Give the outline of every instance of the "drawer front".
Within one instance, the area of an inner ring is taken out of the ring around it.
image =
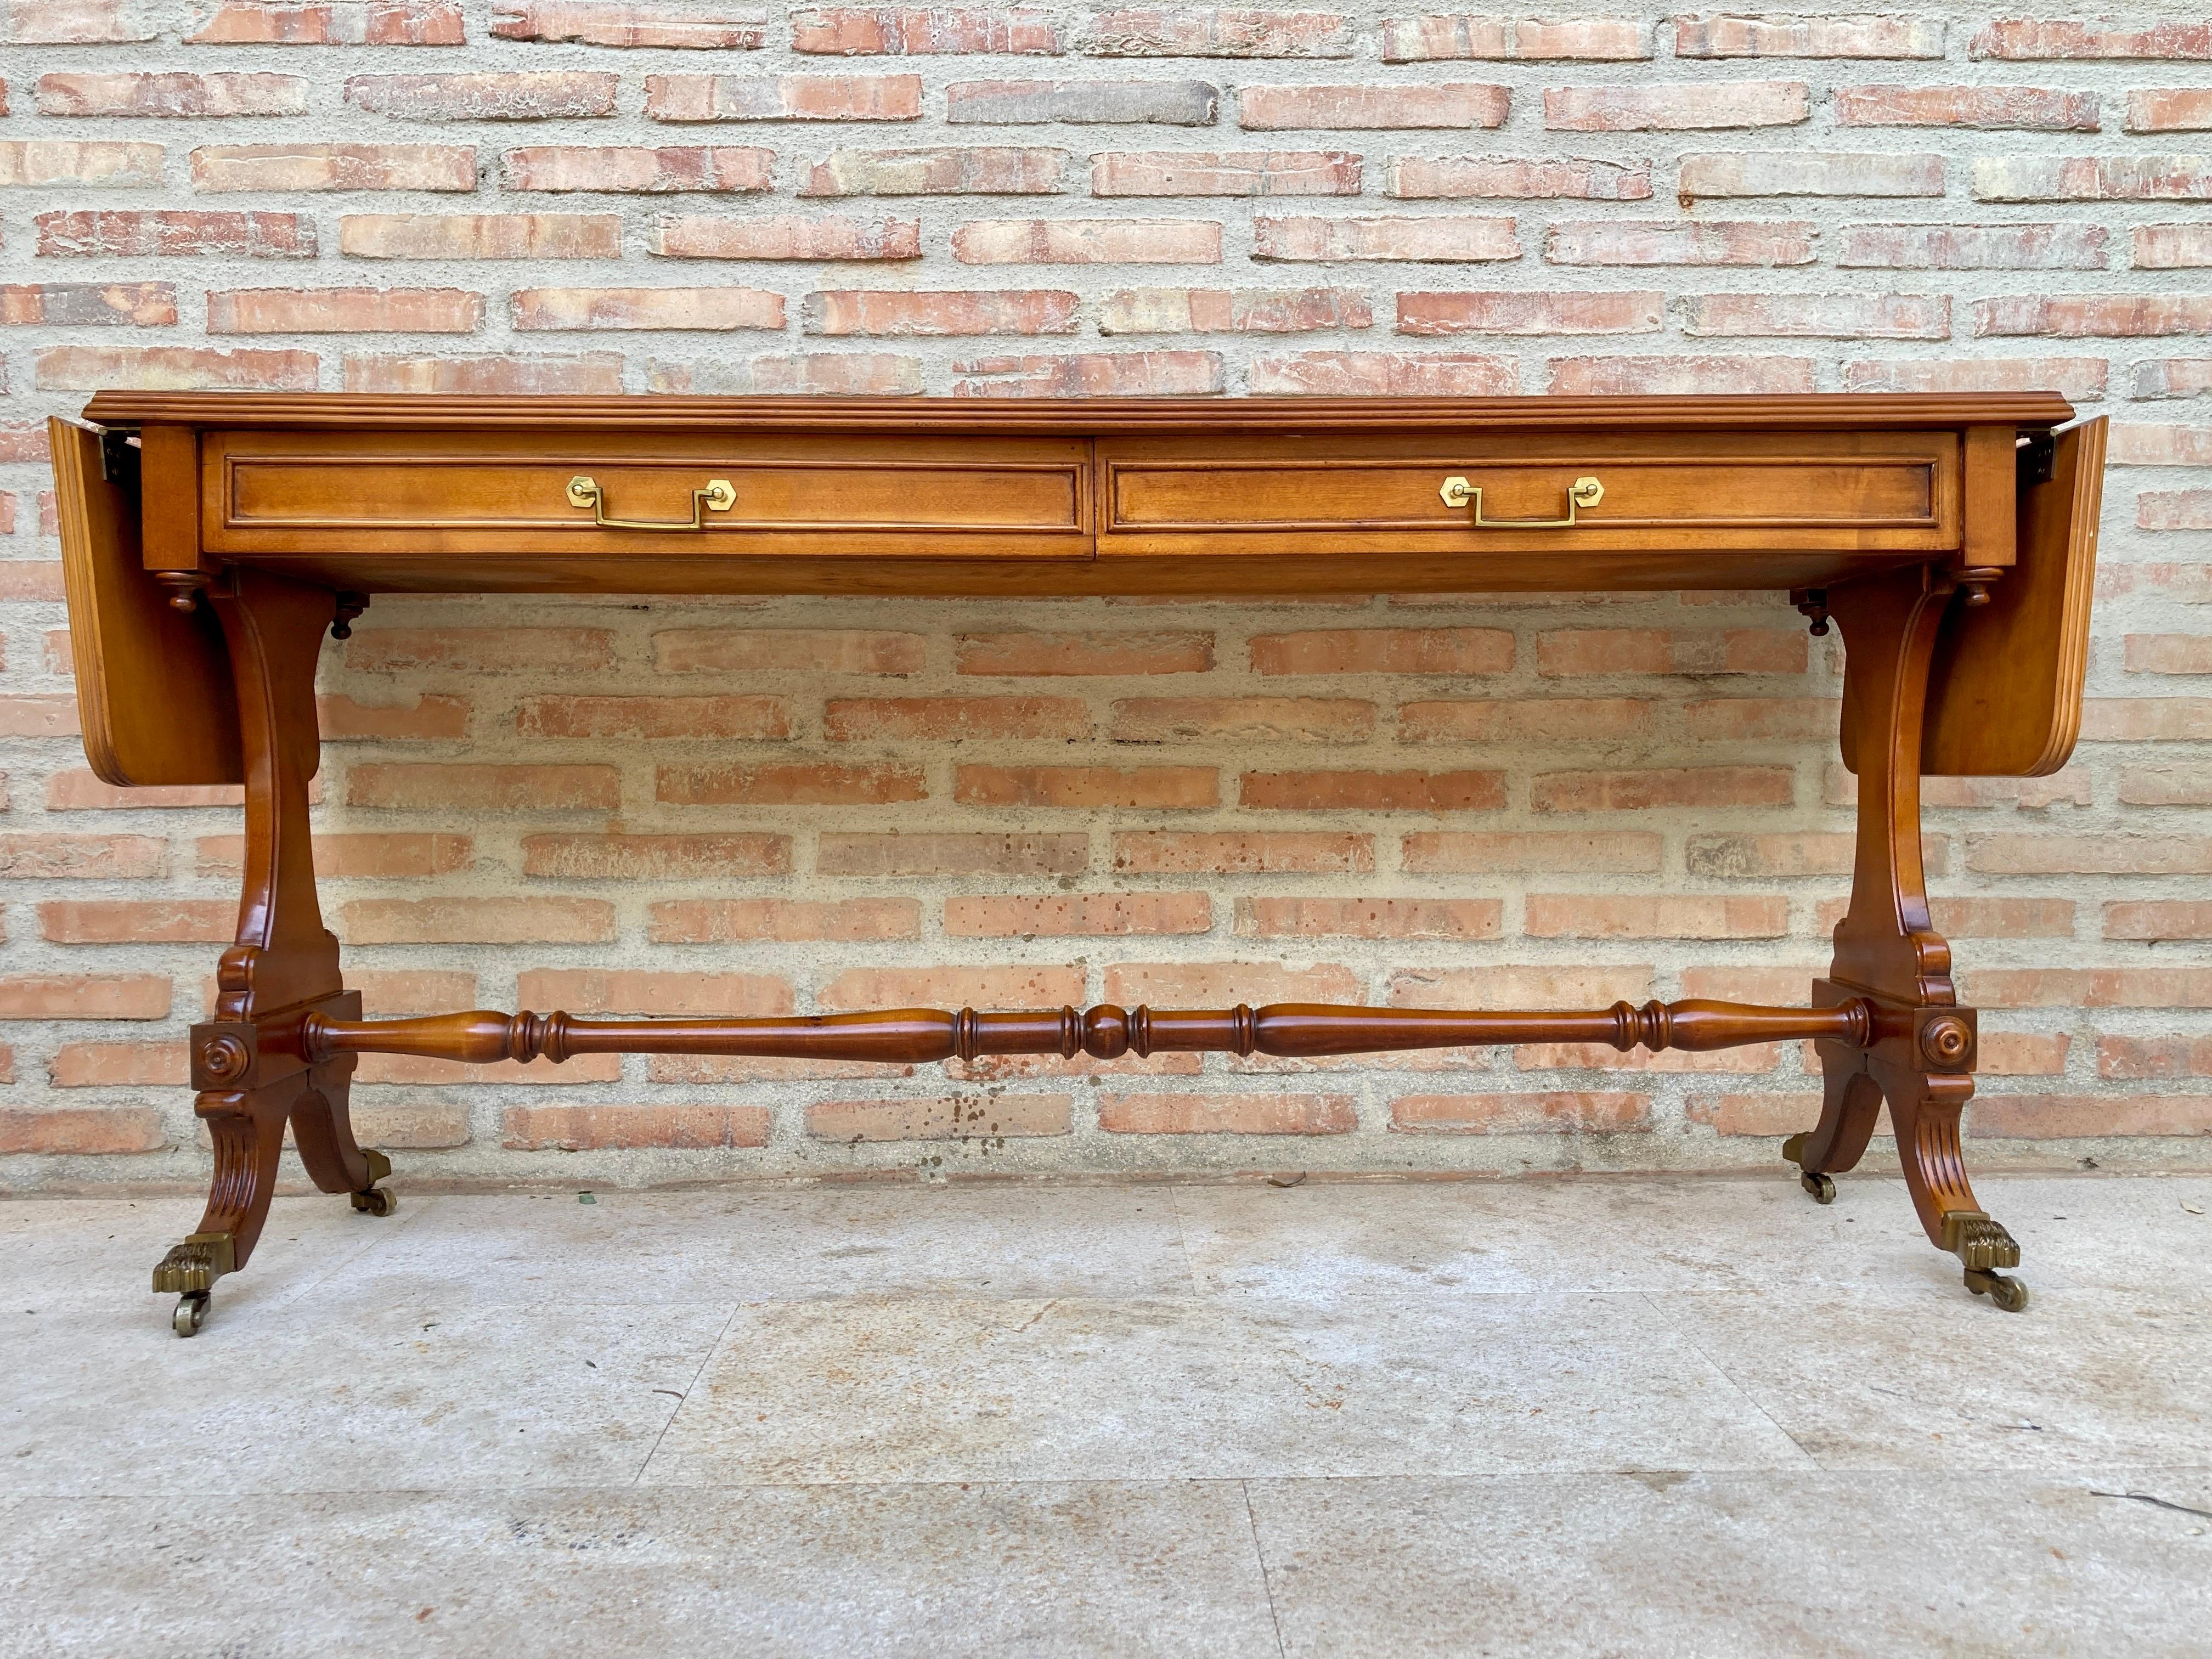
[[[1658,440],[1635,433],[1440,442],[1431,438],[1272,439],[1262,447],[1227,439],[1101,440],[1098,460],[1100,553],[1109,556],[1325,552],[1328,550],[1595,552],[1753,550],[1929,550],[1957,546],[1960,512],[1958,442],[1950,434],[1729,434]]]
[[[1088,441],[1024,438],[930,439],[756,435],[736,438],[522,435],[323,434],[210,434],[203,444],[204,544],[211,552],[244,554],[363,552],[391,556],[491,552],[598,558],[626,551],[692,557],[1089,557],[1092,492]]]

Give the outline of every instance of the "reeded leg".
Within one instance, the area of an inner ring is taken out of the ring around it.
[[[152,1288],[157,1293],[177,1293],[181,1297],[172,1322],[179,1336],[195,1334],[204,1319],[214,1281],[245,1264],[262,1230],[274,1187],[289,1103],[298,1080],[295,1079],[253,1091],[204,1091],[196,1097],[195,1110],[211,1133],[215,1165],[210,1195],[198,1229],[169,1253],[153,1272]]]

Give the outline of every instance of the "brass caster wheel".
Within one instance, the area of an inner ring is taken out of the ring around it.
[[[371,1188],[349,1194],[351,1205],[355,1211],[379,1217],[388,1216],[395,1212],[398,1206],[396,1194],[380,1188]]]
[[[1803,1190],[1819,1204],[1826,1206],[1833,1203],[1836,1194],[1836,1186],[1832,1177],[1825,1173],[1808,1172],[1801,1175],[1800,1182]]]
[[[173,1315],[173,1329],[179,1338],[188,1338],[196,1334],[204,1324],[210,1302],[210,1295],[207,1291],[185,1293],[180,1297]]]
[[[1987,1269],[1971,1268],[1965,1271],[1964,1280],[1966,1288],[1976,1296],[1987,1296],[2000,1309],[2008,1312],[2021,1312],[2027,1306],[2028,1289],[2021,1279]]]

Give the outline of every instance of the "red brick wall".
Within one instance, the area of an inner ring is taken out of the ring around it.
[[[222,792],[112,792],[77,752],[40,422],[102,385],[398,390],[1192,393],[1783,391],[2053,386],[2116,422],[2086,741],[2057,779],[1932,787],[1929,866],[1989,1060],[1969,1126],[1990,1160],[2200,1163],[2212,1118],[2212,27],[2184,8],[1715,15],[1595,6],[1565,22],[1504,14],[760,7],[518,0],[513,4],[0,0],[0,522],[5,823],[0,830],[0,1185],[187,1180],[202,1170],[180,1052],[230,920],[238,825]],[[1589,1004],[1659,994],[1801,997],[1845,886],[1848,786],[1832,758],[1839,660],[1771,593],[1565,599],[1378,599],[1304,604],[382,601],[328,660],[320,852],[332,917],[371,1007],[733,1012],[1110,1000]],[[635,1058],[473,1073],[391,1060],[363,1066],[358,1116],[416,1175],[612,1180],[814,1170],[1765,1165],[1814,1103],[1796,1049],[1628,1064],[1610,1053],[1534,1048],[1384,1063],[1024,1064],[886,1073]]]

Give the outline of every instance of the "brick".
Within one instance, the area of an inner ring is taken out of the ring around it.
[[[2212,1038],[2179,1036],[2139,1038],[2106,1035],[2097,1037],[2097,1073],[2101,1077],[2123,1079],[2179,1079],[2212,1075]]]
[[[1682,331],[1690,337],[1740,337],[1928,339],[1948,339],[1951,335],[1950,301],[1948,295],[1692,295],[1683,298]]]
[[[1353,56],[1358,39],[1351,20],[1339,14],[1221,8],[1121,9],[1088,17],[1079,48],[1089,55],[1113,58],[1338,58]]]
[[[732,673],[793,672],[905,676],[920,672],[925,662],[926,636],[906,632],[837,629],[708,629],[661,630],[653,636],[655,672]]]
[[[445,0],[216,0],[202,12],[196,29],[183,37],[187,45],[214,45],[459,46],[465,41],[461,5]]]
[[[951,124],[1028,125],[1149,125],[1195,126],[1215,124],[1220,95],[1214,85],[1200,81],[993,81],[956,82],[945,88],[945,120]]]
[[[169,326],[177,323],[174,285],[162,281],[116,283],[32,283],[0,285],[0,325],[128,326]]]
[[[1674,54],[1680,58],[1941,58],[1944,54],[1944,25],[1940,18],[1914,18],[1874,15],[1757,16],[1726,14],[1674,19]]]
[[[1508,260],[1520,258],[1521,248],[1513,218],[1475,216],[1401,216],[1334,218],[1308,216],[1263,217],[1255,218],[1253,259],[1262,261],[1377,261],[1453,263]]]
[[[2166,492],[2142,492],[2138,496],[2137,526],[2154,531],[2177,530],[2198,530],[2212,528],[2212,490],[2179,490]]]
[[[827,1012],[901,1007],[975,1008],[985,1011],[1049,1008],[1079,1004],[1085,997],[1085,975],[1079,968],[1043,964],[987,967],[854,967],[842,970],[817,994],[817,1006]]]
[[[366,739],[395,740],[458,738],[466,737],[471,706],[466,698],[425,694],[405,704],[362,704],[349,697],[326,695],[318,700],[321,734],[325,742]]]
[[[1148,333],[1291,332],[1363,329],[1372,325],[1372,310],[1364,293],[1345,289],[1153,289],[1115,290],[1101,297],[1097,315],[1099,331],[1109,336]]]
[[[855,56],[890,55],[1057,55],[1066,50],[1062,26],[1047,12],[1036,7],[992,8],[960,6],[852,6],[805,9],[791,17],[793,50],[801,53]]]
[[[653,235],[653,252],[672,258],[921,258],[923,230],[918,219],[858,219],[842,215],[771,215],[750,220],[679,216],[664,220]]]
[[[2125,671],[2131,673],[2191,674],[2212,673],[2212,637],[2189,635],[2129,635],[2125,638]]]
[[[782,295],[755,288],[672,289],[635,288],[538,289],[516,291],[511,299],[513,326],[520,331],[592,330],[781,331],[785,327],[785,302]]]
[[[987,806],[1036,806],[1088,809],[1111,807],[1172,810],[1212,807],[1219,804],[1217,772],[1210,766],[1115,768],[1094,766],[1013,766],[963,764],[955,769],[954,799],[962,804]]]
[[[732,121],[907,121],[921,118],[921,81],[919,76],[815,76],[651,75],[646,77],[646,115],[650,119],[675,123]]]
[[[1469,129],[1500,127],[1507,118],[1510,106],[1510,90],[1501,85],[1471,82],[1446,82],[1411,86],[1308,85],[1244,87],[1237,92],[1237,123],[1245,131]]]
[[[392,628],[362,627],[345,645],[345,663],[349,669],[372,673],[447,668],[473,673],[519,672],[574,672],[609,667],[613,662],[613,635],[605,629],[464,627]]]
[[[1503,933],[1503,904],[1497,899],[1424,899],[1300,897],[1241,897],[1236,900],[1234,929],[1241,936],[1297,938],[1338,936],[1371,939],[1495,939]]]
[[[1557,222],[1546,233],[1543,254],[1547,264],[1564,265],[1718,265],[1776,266],[1807,264],[1813,260],[1814,226],[1802,221],[1674,222],[1660,221]]]
[[[1322,630],[1254,636],[1249,643],[1253,672],[1262,676],[1352,673],[1476,675],[1505,673],[1513,667],[1515,644],[1511,632],[1495,629],[1456,628],[1453,629],[1372,629]]]
[[[912,765],[760,764],[738,763],[701,765],[661,765],[656,769],[655,799],[678,805],[886,805],[921,800],[927,795],[923,770]]]
[[[1653,193],[1650,161],[1620,163],[1602,161],[1457,158],[1392,157],[1385,169],[1383,194],[1399,199],[1442,199],[1480,198],[1537,199],[1644,200]]]
[[[1197,697],[1121,698],[1112,705],[1109,736],[1117,742],[1161,743],[1198,738],[1338,743],[1364,740],[1375,729],[1374,705],[1355,699],[1310,697]]]
[[[1408,969],[1392,975],[1388,1001],[1394,1006],[1462,1008],[1528,1006],[1596,1009],[1620,1000],[1637,1001],[1650,996],[1652,969],[1647,966],[1557,967],[1512,965],[1475,969]]]
[[[1065,189],[1066,151],[1041,147],[944,147],[900,150],[838,149],[807,171],[797,193],[803,197],[1055,194]]]
[[[468,193],[477,188],[476,150],[471,146],[416,144],[340,143],[278,144],[202,145],[191,151],[190,164],[193,190],[206,193],[269,191],[356,191],[398,190]]]
[[[1810,119],[1809,88],[1802,81],[1739,81],[1723,84],[1687,83],[1547,88],[1543,95],[1544,126],[1550,131],[1611,131],[1732,129],[1796,125]]]
[[[38,906],[41,938],[59,944],[131,944],[150,943],[228,944],[235,935],[238,906],[234,900],[131,900],[42,901]]]
[[[319,374],[317,355],[308,351],[181,347],[59,346],[40,351],[35,358],[35,380],[40,390],[90,391],[124,386],[146,390],[234,389],[302,391],[316,390]]]
[[[0,10],[0,43],[17,45],[95,45],[149,41],[156,38],[155,27],[147,9],[129,0],[72,0],[71,3],[54,3],[47,0],[9,0]]]
[[[313,863],[319,877],[351,878],[388,878],[427,877],[468,868],[474,858],[473,843],[468,836],[431,833],[332,833],[313,837]],[[244,837],[240,836],[200,836],[196,842],[196,864],[200,874],[236,877],[244,868]]]
[[[2106,392],[2108,364],[2103,358],[2042,357],[2028,359],[1979,358],[1847,362],[1844,367],[1844,389],[1853,392],[1991,392],[2055,389],[2076,402],[2101,400]]]
[[[161,809],[201,807],[238,807],[243,805],[243,786],[235,785],[123,787],[104,783],[88,770],[76,769],[55,773],[47,779],[46,805],[49,811],[86,810]]]
[[[2102,907],[2102,932],[2105,938],[2151,941],[2212,938],[2212,903],[2197,901],[2164,900],[2108,902]]]
[[[613,116],[619,76],[607,71],[555,70],[369,75],[350,76],[343,87],[344,101],[366,112],[397,118],[430,121],[529,120]]]
[[[2108,1091],[2088,1095],[1978,1096],[1968,1104],[1966,1133],[1977,1138],[2067,1139],[2108,1136],[2201,1137],[2212,1133],[2212,1096],[2172,1094],[2124,1095]]]
[[[1056,833],[927,832],[907,833],[823,833],[817,853],[817,870],[822,875],[860,877],[995,874],[1021,876],[1080,874],[1090,866],[1089,838],[1085,832]]]
[[[1995,202],[2212,200],[2212,158],[2197,155],[2131,155],[2051,159],[2024,157],[1984,158],[1973,162],[1972,191],[1977,199]]]
[[[1075,331],[1079,295],[1066,290],[844,290],[809,294],[805,299],[804,332],[822,336],[944,336],[1068,333]]]
[[[891,354],[847,352],[834,354],[757,354],[733,363],[726,360],[694,365],[648,362],[646,390],[659,394],[724,393],[826,396],[853,395],[914,395],[922,392],[921,360]]]
[[[1803,1129],[1818,1121],[1823,1101],[1818,1093],[1788,1094],[1760,1092],[1690,1096],[1685,1102],[1686,1115],[1691,1122],[1710,1126],[1721,1136],[1783,1136]]]
[[[1559,21],[1486,15],[1432,15],[1388,19],[1382,23],[1382,57],[1386,63],[1467,59],[1619,61],[1647,58],[1653,55],[1644,25],[1630,18],[1601,18]]]
[[[1111,866],[1116,873],[1177,874],[1200,873],[1370,873],[1374,868],[1373,837],[1362,834],[1285,831],[1127,831],[1112,835]]]
[[[2166,767],[2137,766],[2120,768],[2118,798],[2123,804],[2143,805],[2212,805],[2212,778],[2193,766]]]
[[[1704,1054],[1677,1050],[1621,1052],[1607,1043],[1532,1043],[1516,1045],[1512,1053],[1516,1068],[1523,1073],[1589,1070],[1675,1074],[1725,1073],[1751,1075],[1771,1073],[1782,1051],[1778,1044],[1760,1044]]]
[[[1507,805],[1506,774],[1496,771],[1351,771],[1244,772],[1240,781],[1239,800],[1247,809],[1304,811],[1409,811],[1431,812],[1503,810]]]
[[[1259,356],[1254,360],[1247,375],[1248,390],[1255,395],[1366,396],[1370,395],[1486,397],[1510,396],[1519,390],[1518,364],[1515,359],[1465,354],[1325,351]]]
[[[348,901],[338,908],[340,926],[347,945],[601,943],[615,938],[615,908],[605,900],[536,894],[527,897],[451,897]]]
[[[829,1100],[812,1103],[806,1109],[807,1133],[814,1139],[852,1144],[878,1141],[1021,1138],[1063,1135],[1072,1132],[1072,1097],[1062,1094],[1011,1094],[991,1091],[955,1096],[881,1099]]]
[[[787,1014],[795,1007],[789,981],[773,975],[589,969],[523,969],[517,976],[517,1005],[535,1009],[558,1009],[578,1013],[685,1017],[754,1017]]]
[[[1542,698],[1424,702],[1404,704],[1398,710],[1398,737],[1402,743],[1452,742],[1502,744],[1601,743],[1643,737],[1650,732],[1652,704],[1646,700],[1626,698]]]
[[[1125,263],[1220,264],[1222,255],[1221,227],[1217,223],[1124,220],[970,222],[957,227],[951,240],[954,258],[963,264],[1080,264]]]
[[[976,696],[833,698],[824,703],[823,736],[834,742],[914,738],[942,742],[974,738],[1078,738],[1090,734],[1088,708],[1080,699],[1034,696]]]
[[[1125,1007],[1143,1005],[1170,1008],[1227,1007],[1240,1001],[1255,1006],[1285,1001],[1337,1005],[1361,1000],[1364,979],[1347,966],[1327,963],[1301,969],[1263,961],[1116,963],[1104,969],[1102,983],[1105,1000]]]
[[[758,193],[773,188],[774,151],[755,146],[596,146],[550,145],[507,149],[501,157],[503,178],[508,190],[533,192],[602,191],[631,193]]]
[[[763,1147],[768,1144],[772,1115],[765,1106],[689,1103],[623,1105],[595,1103],[511,1106],[502,1109],[502,1145],[509,1150],[572,1152],[654,1149],[697,1150]]]
[[[1765,738],[1792,739],[1824,738],[1838,729],[1839,704],[1822,698],[1768,697],[1765,698],[1721,698],[1697,701],[1683,705],[1686,728],[1692,738],[1735,739]]]
[[[1942,156],[1805,151],[1735,152],[1689,155],[1680,160],[1677,185],[1683,198],[1827,197],[1941,197],[1945,191],[1945,168]]]
[[[2112,428],[2112,461],[2119,465],[2163,466],[2212,465],[2212,425],[2198,426],[2124,422]],[[2138,636],[2130,635],[2130,664],[2133,660],[2133,640]],[[2197,636],[2160,636],[2179,639]]]
[[[20,975],[0,977],[0,1020],[163,1019],[171,1009],[171,982],[165,977],[151,975]]]
[[[958,397],[1206,396],[1223,391],[1223,368],[1219,356],[1208,352],[1165,350],[1133,353],[1080,353],[1060,356],[994,356],[955,361],[952,393]]]
[[[1546,630],[1538,636],[1536,665],[1540,677],[1554,678],[1626,674],[1803,674],[1808,664],[1808,640],[1801,630],[1772,629],[1558,629]]]
[[[2212,836],[2104,831],[2085,835],[1999,832],[1971,834],[1966,837],[1966,867],[1984,873],[2013,874],[2114,873],[2140,875],[2212,873]]]
[[[2212,331],[2212,295],[2023,295],[1975,302],[1972,331],[1978,337],[2038,335],[2066,337],[2140,337]]]
[[[1832,106],[1839,124],[1847,126],[1943,126],[1969,129],[2095,131],[2100,128],[2098,94],[2051,88],[2010,87],[1954,87],[1912,88],[1878,85],[1838,88],[1832,95]]]
[[[354,257],[378,258],[465,259],[612,258],[621,254],[621,218],[612,214],[346,214],[340,220],[340,252]]]
[[[1787,806],[1795,803],[1795,773],[1784,766],[1705,766],[1626,770],[1585,770],[1544,773],[1530,780],[1530,805],[1536,813],[1641,811],[1664,808],[1701,807]]]
[[[919,938],[920,902],[911,898],[861,898],[825,902],[773,899],[676,900],[654,902],[648,908],[648,936],[654,944],[695,944],[763,940],[791,941],[870,941]]]
[[[173,1085],[186,1082],[189,1073],[185,1043],[180,1042],[76,1042],[60,1044],[47,1064],[49,1081],[56,1088],[149,1086]]]
[[[613,766],[589,764],[552,765],[417,763],[357,763],[348,773],[345,799],[352,806],[393,810],[489,810],[514,811],[612,811],[620,805],[619,774]]]
[[[524,698],[517,707],[515,729],[521,736],[537,738],[722,738],[779,740],[793,735],[789,708],[781,698],[760,695],[690,697],[650,696],[589,696],[545,694]]]
[[[1011,895],[954,896],[945,902],[945,930],[950,937],[1011,938],[1195,934],[1206,933],[1211,927],[1211,904],[1204,893],[1066,894],[1035,896]]]
[[[1987,24],[1972,36],[1968,51],[1972,58],[2010,60],[2165,58],[2200,61],[2212,58],[2212,24],[2186,22],[2164,23],[2140,28],[2068,21],[1999,20]]]
[[[1654,332],[1662,326],[1663,296],[1657,291],[1607,293],[1498,290],[1401,294],[1398,298],[1396,328],[1401,334],[1432,337],[1469,332],[1534,335]]]
[[[1600,896],[1536,893],[1526,896],[1522,932],[1531,938],[1626,939],[1739,939],[1779,938],[1789,931],[1789,902],[1779,896]]]
[[[2192,225],[2154,225],[2135,227],[2130,233],[2131,264],[2136,269],[2173,269],[2212,266],[2212,228]]]
[[[376,393],[495,395],[616,395],[623,391],[622,354],[605,352],[566,357],[500,355],[470,358],[358,354],[349,355],[343,364],[343,389],[349,392]]]
[[[208,295],[207,330],[210,334],[392,332],[465,334],[473,332],[482,321],[483,295],[459,289],[417,289],[327,288],[302,289],[280,289],[214,291]]]
[[[149,1107],[77,1109],[0,1109],[0,1154],[114,1155],[163,1151],[170,1143],[159,1113]],[[12,1078],[12,1055],[9,1067]]]
[[[2109,232],[2103,225],[2040,223],[1984,225],[1919,224],[1846,226],[1837,232],[1835,263],[1842,268],[1954,270],[2105,270]]]
[[[750,12],[700,10],[681,6],[641,3],[637,0],[497,0],[489,33],[495,39],[606,46],[707,50],[756,50],[766,45],[767,27],[761,15]]]
[[[1531,1092],[1403,1096],[1392,1100],[1390,1127],[1400,1133],[1480,1134],[1519,1133],[1605,1133],[1649,1130],[1650,1100],[1647,1095],[1614,1091],[1545,1091]]]
[[[1984,1007],[2105,1007],[2212,1008],[2212,969],[2171,965],[2153,968],[2076,968],[1978,969],[1968,972],[1961,1000]]]
[[[1159,152],[1107,153],[1092,158],[1091,191],[1097,198],[1145,197],[1293,197],[1360,194],[1363,167],[1359,156],[1343,152]]]
[[[1656,874],[1661,867],[1662,837],[1644,831],[1437,831],[1406,835],[1401,846],[1403,867],[1411,874],[1470,874],[1561,871]]]
[[[1677,358],[1646,357],[1595,357],[1552,359],[1547,390],[1555,395],[1692,395],[1718,393],[1801,394],[1815,390],[1814,366],[1811,359],[1790,357],[1705,356]]]
[[[203,75],[182,72],[56,73],[43,74],[36,82],[35,102],[40,114],[61,117],[172,118],[300,115],[307,112],[306,78],[284,74],[236,72]]]
[[[112,141],[29,140],[0,140],[0,186],[56,186],[107,188],[160,188],[164,151],[161,144]]]
[[[1686,868],[1693,876],[1732,879],[1849,875],[1853,866],[1854,836],[1843,832],[1780,832],[1763,834],[1694,834],[1688,838],[1685,849]],[[1923,862],[1931,876],[1944,872],[1943,844],[1937,838],[1923,837]]]
[[[1282,1136],[1351,1133],[1358,1128],[1356,1103],[1349,1095],[1269,1093],[1203,1094],[1117,1093],[1101,1094],[1098,1100],[1099,1127],[1107,1133],[1132,1134],[1205,1133]]]
[[[955,672],[964,676],[1088,676],[1206,672],[1214,665],[1213,637],[1209,632],[1160,631],[1143,633],[1065,633],[1020,632],[954,635]]]
[[[2129,132],[2151,132],[2173,131],[2212,131],[2212,88],[2134,89],[2127,96],[2125,127]]]

